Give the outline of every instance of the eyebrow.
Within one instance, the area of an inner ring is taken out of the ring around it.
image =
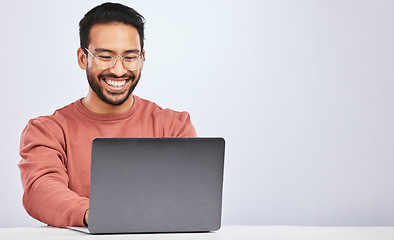
[[[108,49],[102,48],[98,48],[94,49],[95,51],[96,52],[100,52],[98,53],[104,52],[113,53],[114,55],[114,51]],[[127,50],[123,52],[123,54],[132,53],[140,53],[140,50],[138,49],[129,49],[131,50]]]

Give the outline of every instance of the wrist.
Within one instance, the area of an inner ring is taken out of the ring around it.
[[[89,209],[88,209],[85,211],[84,218],[83,222],[86,227],[88,227],[88,223],[89,213]]]

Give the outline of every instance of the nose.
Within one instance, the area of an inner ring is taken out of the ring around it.
[[[112,73],[119,77],[123,76],[127,71],[124,67],[123,65],[122,58],[121,56],[116,56],[115,59],[115,63],[113,67],[109,69],[111,73]]]

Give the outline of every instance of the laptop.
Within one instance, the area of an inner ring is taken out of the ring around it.
[[[89,211],[89,223],[88,228],[71,228],[95,234],[124,233],[166,233],[189,232],[207,232],[219,230],[221,223],[222,195],[225,143],[224,138],[95,138],[92,143],[91,173]]]

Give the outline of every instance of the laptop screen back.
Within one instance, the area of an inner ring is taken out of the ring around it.
[[[225,141],[221,138],[98,138],[93,141],[92,150],[89,219],[89,232],[94,233],[169,232],[194,232],[219,230],[221,223],[222,191],[223,177],[224,151]]]

